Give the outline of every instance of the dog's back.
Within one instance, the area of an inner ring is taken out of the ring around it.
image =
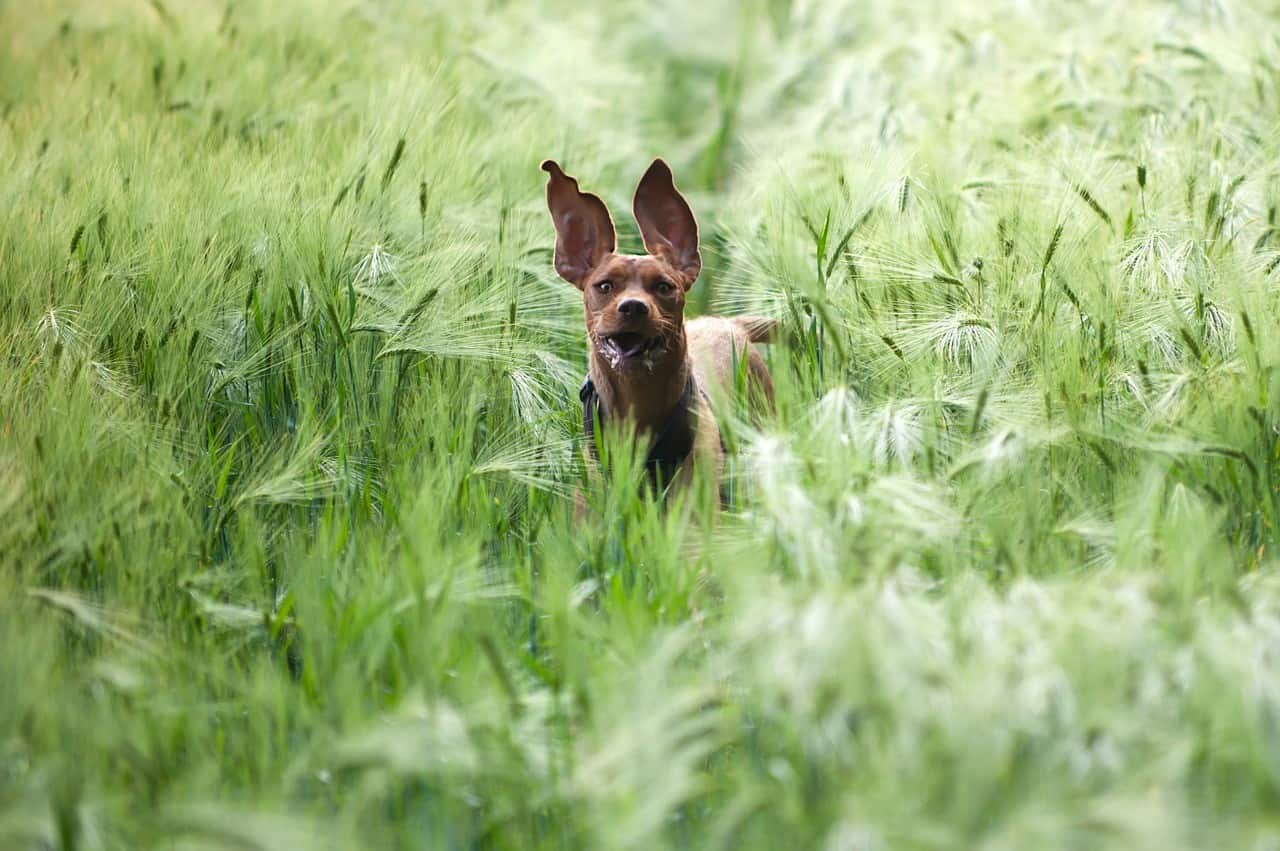
[[[739,363],[745,356],[748,384],[761,392],[768,407],[772,408],[774,396],[772,381],[763,359],[752,343],[771,342],[775,331],[776,323],[773,319],[758,317],[728,317],[705,316],[689,320],[686,325],[689,354],[693,366],[695,379],[708,394],[732,392]]]

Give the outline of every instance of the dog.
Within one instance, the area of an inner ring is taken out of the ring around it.
[[[589,351],[588,374],[581,391],[584,436],[591,467],[599,461],[595,440],[598,428],[625,426],[646,446],[645,467],[648,480],[662,493],[689,485],[696,467],[706,469],[719,485],[723,471],[725,451],[708,394],[732,391],[737,370],[744,366],[749,389],[772,411],[775,392],[769,371],[754,344],[773,340],[775,320],[758,317],[701,317],[684,320],[685,297],[702,271],[697,223],[665,160],[655,159],[638,184],[633,201],[633,212],[647,253],[640,255],[617,254],[614,226],[607,207],[597,195],[579,191],[578,182],[551,159],[540,166],[549,175],[545,194],[555,229],[554,267],[558,275],[582,291]]]

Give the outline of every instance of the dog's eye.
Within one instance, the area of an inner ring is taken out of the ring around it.
[[[671,282],[664,279],[657,282],[656,287],[658,293],[665,296],[673,293],[675,288]]]
[[[597,291],[608,294],[612,289],[612,282],[607,279],[596,284]]]

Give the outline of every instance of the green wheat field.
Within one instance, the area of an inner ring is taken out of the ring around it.
[[[760,0],[383,2],[268,0],[0,0],[0,849],[955,849],[1280,849],[1280,8],[1274,0],[1147,2]],[[667,158],[702,225],[704,267],[688,311],[777,316],[782,339],[765,348],[778,390],[777,417],[761,420],[731,400],[718,402],[729,459],[722,510],[708,481],[664,507],[646,494],[620,440],[612,483],[583,482],[578,392],[586,361],[580,294],[554,274],[541,159],[553,156],[612,207],[624,250],[639,250],[630,194],[653,156]],[[581,487],[591,513],[575,523],[573,492]]]

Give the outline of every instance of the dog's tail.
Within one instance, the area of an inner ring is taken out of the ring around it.
[[[778,321],[770,317],[758,316],[745,316],[741,317],[733,317],[732,321],[736,324],[745,332],[752,343],[769,343],[774,342],[777,336]]]

